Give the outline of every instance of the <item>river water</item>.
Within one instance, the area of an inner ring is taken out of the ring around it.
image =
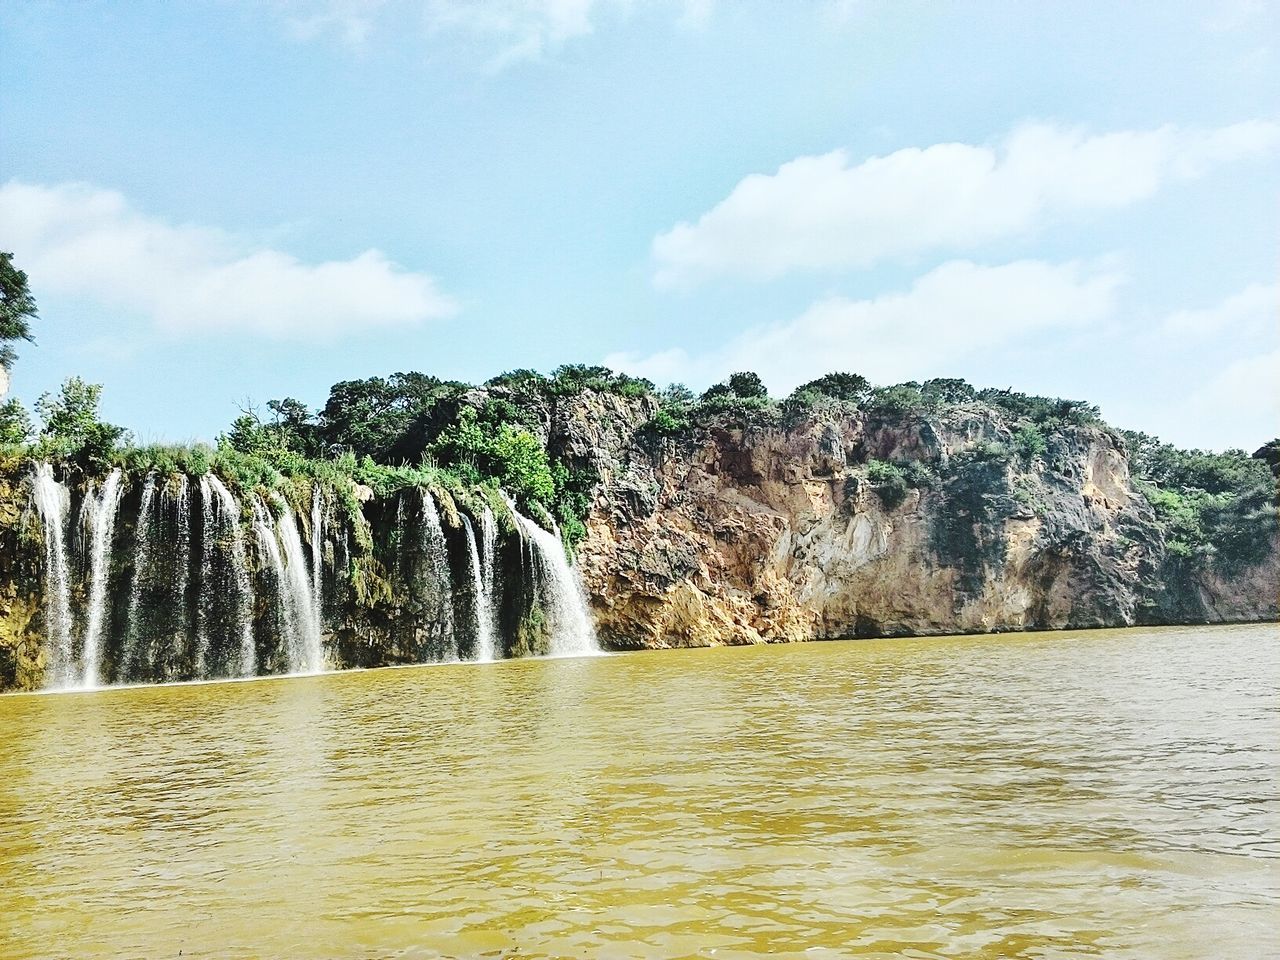
[[[1280,627],[1266,625],[848,642],[383,670],[301,678],[0,698],[0,954],[4,957],[629,957],[1141,958],[1260,958],[1280,955]]]

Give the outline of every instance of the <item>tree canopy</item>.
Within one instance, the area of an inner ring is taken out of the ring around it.
[[[8,252],[0,252],[0,365],[6,370],[11,369],[17,355],[11,343],[18,340],[32,341],[30,322],[37,317],[36,303],[29,289],[27,274],[14,265],[12,254]]]

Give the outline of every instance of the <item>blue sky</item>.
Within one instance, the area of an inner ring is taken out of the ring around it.
[[[701,388],[740,368],[757,369],[776,394],[832,369],[858,370],[879,383],[939,376],[1099,401],[1108,420],[1190,446],[1253,448],[1280,431],[1280,8],[1257,0],[1132,3],[728,2],[724,0],[327,0],[171,2],[0,4],[0,242],[28,272],[41,309],[37,345],[22,348],[12,391],[28,403],[72,373],[106,384],[104,412],[146,440],[213,439],[244,403],[291,395],[318,407],[334,381],[411,369],[476,381],[508,369],[596,361]]]

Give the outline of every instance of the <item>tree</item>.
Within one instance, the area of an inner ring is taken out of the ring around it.
[[[66,379],[57,395],[46,393],[36,402],[36,410],[42,422],[40,438],[47,454],[59,454],[78,461],[87,468],[97,469],[106,465],[117,444],[126,437],[127,432],[124,428],[102,421],[98,411],[102,390],[101,384],[89,384],[78,376]]]
[[[0,366],[7,370],[11,369],[17,355],[9,343],[16,340],[33,340],[28,324],[38,315],[35,301],[29,289],[27,274],[13,265],[11,252],[0,252]]]
[[[378,463],[411,463],[419,460],[436,428],[452,419],[458,397],[467,389],[465,385],[414,372],[338,383],[334,385],[320,417],[318,439],[327,450],[348,450],[359,456],[369,456]]]
[[[0,444],[25,444],[29,439],[33,430],[31,420],[25,408],[18,399],[11,399],[0,405]]]
[[[870,382],[864,377],[858,374],[845,372],[833,372],[803,384],[794,391],[793,396],[800,396],[806,394],[816,394],[847,402],[863,403],[869,395],[871,388]]]
[[[755,372],[738,372],[731,375],[728,380],[729,389],[737,396],[746,399],[764,399],[768,397],[768,392],[761,378]]]
[[[1268,442],[1252,454],[1252,458],[1261,460],[1267,464],[1275,476],[1280,480],[1280,437]]]

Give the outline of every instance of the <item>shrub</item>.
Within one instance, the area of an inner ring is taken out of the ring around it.
[[[1025,461],[1029,463],[1036,458],[1044,455],[1048,448],[1046,439],[1043,433],[1036,425],[1026,424],[1017,429],[1014,433],[1012,441],[1012,446],[1015,452]]]
[[[0,405],[0,444],[11,445],[24,444],[29,441],[33,432],[33,427],[31,419],[24,406],[16,398],[12,398]]]
[[[875,459],[867,461],[866,470],[868,480],[886,508],[893,509],[900,505],[905,499],[908,488],[907,478],[901,468],[891,463]]]

